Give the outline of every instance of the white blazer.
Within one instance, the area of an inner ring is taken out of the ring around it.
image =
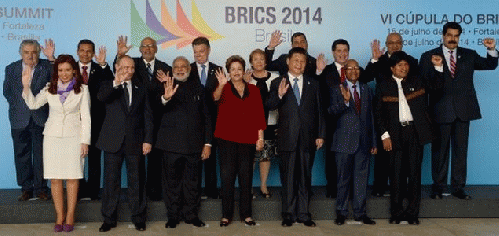
[[[29,108],[33,110],[37,109],[47,103],[49,104],[49,115],[43,133],[45,136],[64,137],[72,137],[81,134],[81,143],[90,145],[90,128],[91,124],[90,113],[90,99],[87,85],[82,85],[80,93],[76,94],[72,90],[69,94],[65,102],[63,104],[59,99],[60,95],[56,94],[55,95],[48,92],[48,85],[43,89],[35,97],[31,91],[31,89],[28,95],[23,92],[22,96]]]

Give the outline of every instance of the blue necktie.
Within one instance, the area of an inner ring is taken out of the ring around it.
[[[150,63],[145,64],[147,65],[148,74],[149,76],[149,80],[152,80],[153,74],[152,68]]]
[[[298,105],[300,105],[300,91],[298,85],[298,78],[294,78],[293,81],[294,81],[293,88],[293,92],[297,101]]]
[[[202,69],[201,73],[201,77],[200,77],[202,85],[205,85],[206,83],[206,67],[205,65],[201,65]]]

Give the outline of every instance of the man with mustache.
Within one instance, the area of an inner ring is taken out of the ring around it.
[[[198,217],[200,202],[200,193],[198,186],[201,176],[197,173],[203,160],[209,159],[211,152],[212,127],[211,118],[206,103],[203,85],[194,76],[190,76],[191,66],[185,57],[179,56],[173,62],[173,78],[163,72],[158,72],[158,79],[164,84],[163,93],[156,98],[163,106],[160,111],[162,115],[157,136],[155,147],[164,152],[161,159],[162,173],[162,186],[164,199],[167,210],[168,221],[164,227],[169,228],[175,228],[183,218],[185,223],[200,227],[206,225]]]
[[[431,198],[436,199],[441,199],[443,190],[447,182],[450,148],[452,145],[451,178],[452,195],[460,199],[472,199],[465,191],[468,143],[470,121],[482,118],[473,82],[473,75],[475,70],[494,70],[498,65],[498,52],[495,48],[496,44],[494,39],[487,38],[483,40],[483,44],[487,49],[487,58],[480,57],[476,51],[458,46],[459,38],[462,32],[461,26],[455,22],[448,22],[443,27],[443,45],[426,52],[421,56],[420,65],[422,77],[427,80],[426,84],[429,91],[429,110],[436,124],[437,137],[432,144],[432,174],[433,182]],[[433,65],[432,60],[438,60],[442,62]]]

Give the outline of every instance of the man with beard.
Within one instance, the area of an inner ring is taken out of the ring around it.
[[[198,217],[200,201],[200,193],[198,187],[200,176],[198,172],[202,160],[210,158],[212,133],[211,120],[205,100],[204,89],[200,82],[194,77],[190,76],[191,66],[185,57],[179,56],[173,62],[173,78],[162,72],[158,72],[158,78],[164,85],[164,92],[157,98],[163,105],[161,122],[157,136],[156,147],[163,151],[162,164],[162,186],[164,199],[167,210],[168,221],[165,225],[166,228],[175,228],[181,219],[185,219],[186,224],[192,224],[197,227],[201,227],[205,225]]]

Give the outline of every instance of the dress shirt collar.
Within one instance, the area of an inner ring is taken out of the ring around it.
[[[196,64],[198,68],[199,71],[203,70],[202,69],[202,65],[205,65],[206,74],[209,68],[209,61],[204,62],[206,63],[201,64],[196,62]]]
[[[149,63],[151,66],[151,68],[154,72],[155,58],[149,62],[147,62],[143,57],[144,64],[145,63],[147,69],[147,63]]]
[[[83,69],[82,67],[85,66],[89,67],[87,68],[87,72],[90,72],[91,66],[92,63],[90,62],[86,64],[85,64],[80,61],[78,61],[79,66],[80,70],[81,73]]]
[[[399,78],[393,75],[392,74],[392,78],[396,80],[394,81],[401,82],[405,79],[402,78]]]
[[[357,81],[356,80],[355,84],[350,81],[348,79],[344,81],[347,83],[348,88],[352,91],[353,91],[353,85],[357,86],[356,87],[356,89],[355,90],[360,93],[359,82]]]

